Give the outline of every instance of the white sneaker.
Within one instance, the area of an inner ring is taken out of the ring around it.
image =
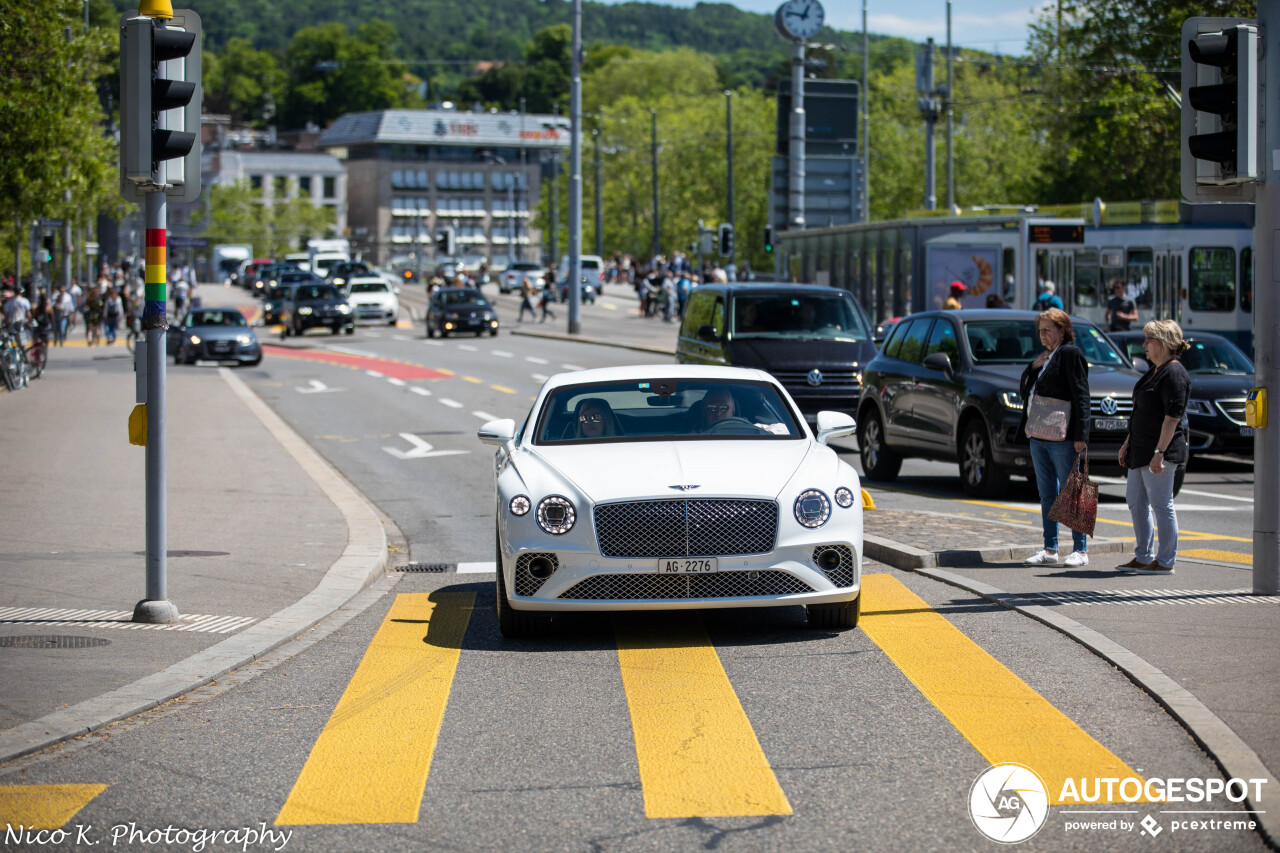
[[[1089,561],[1087,553],[1081,552],[1073,552],[1064,560],[1064,565],[1070,567],[1075,567],[1088,565]]]
[[[1033,555],[1025,560],[1023,564],[1030,565],[1057,565],[1060,557],[1056,554],[1050,554],[1043,550]]]

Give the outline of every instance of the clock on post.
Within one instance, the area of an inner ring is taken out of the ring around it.
[[[788,0],[776,9],[774,21],[776,29],[783,38],[801,43],[816,36],[824,24],[824,9],[819,0]]]

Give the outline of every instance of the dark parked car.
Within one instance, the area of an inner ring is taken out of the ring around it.
[[[470,332],[478,336],[487,333],[495,337],[499,331],[499,320],[496,310],[476,288],[441,287],[434,292],[429,303],[426,318],[427,337],[432,338],[438,333],[443,337],[460,332]]]
[[[193,364],[199,360],[234,361],[246,366],[258,365],[262,358],[261,344],[238,308],[195,308],[188,312],[176,329],[171,328],[166,337],[168,354],[174,358],[175,364]]]
[[[290,296],[284,303],[281,320],[284,327],[282,336],[301,335],[308,329],[314,327],[328,327],[335,335],[342,329],[348,334],[354,334],[354,315],[348,302],[336,286],[322,283],[306,283],[295,286]]]
[[[871,480],[890,481],[897,477],[903,458],[914,457],[958,462],[963,490],[973,496],[992,497],[1002,494],[1012,474],[1034,478],[1028,439],[1019,429],[1024,403],[1019,394],[1020,376],[1042,348],[1035,330],[1036,312],[976,309],[960,311],[930,311],[908,316],[895,325],[879,354],[865,368],[865,388],[857,413],[859,445],[864,472]],[[1089,363],[1091,403],[1090,464],[1093,470],[1119,472],[1117,453],[1126,437],[1134,384],[1141,375],[1098,327],[1073,317],[1076,343]],[[1177,471],[1174,490],[1180,489],[1185,466]]]
[[[860,304],[848,291],[824,286],[761,282],[703,285],[691,292],[677,340],[677,360],[681,363],[737,366],[763,369],[781,381],[806,418],[813,425],[818,411],[829,410],[854,414],[861,396],[863,368],[876,354],[871,325]]]
[[[359,276],[366,276],[370,274],[368,265],[362,261],[357,260],[353,261],[339,261],[331,265],[328,271],[326,280],[330,283],[339,286],[345,286],[351,278]]]
[[[1179,358],[1190,375],[1192,385],[1187,410],[1190,432],[1187,446],[1194,452],[1219,452],[1253,454],[1254,446],[1254,428],[1245,425],[1245,399],[1254,382],[1255,367],[1250,358],[1228,339],[1211,333],[1195,332],[1186,336],[1191,348]],[[1142,370],[1146,365],[1142,345],[1144,336],[1141,331],[1111,332],[1110,337]]]
[[[280,283],[281,277],[284,273],[301,274],[307,274],[297,266],[295,262],[288,261],[269,264],[259,269],[252,283],[251,291],[255,296],[264,297],[270,288]]]

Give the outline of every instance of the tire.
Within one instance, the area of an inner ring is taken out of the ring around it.
[[[260,357],[255,360],[248,362],[242,362],[240,366],[249,367],[255,367],[261,364],[262,358]]]
[[[995,463],[988,431],[982,421],[975,419],[967,425],[961,437],[959,467],[962,488],[968,495],[976,497],[995,497],[1004,493],[1009,483],[1009,474]]]
[[[435,331],[428,320],[426,327],[426,334],[428,339],[433,339],[435,336]]]
[[[489,335],[492,337],[496,337],[498,334],[498,329],[495,328],[490,330]]]
[[[349,336],[354,335],[355,327],[354,325],[348,325],[345,330],[345,334]]]
[[[860,458],[865,475],[872,480],[891,482],[897,478],[902,464],[902,457],[886,445],[883,424],[878,413],[873,408],[859,426],[858,437]]]
[[[330,327],[331,334],[336,335],[340,334],[342,327],[339,325],[334,325]]]
[[[439,331],[441,339],[449,337],[449,332],[442,327]]]
[[[495,597],[495,608],[500,632],[503,637],[510,639],[523,639],[537,637],[544,634],[549,624],[549,618],[540,614],[514,610],[510,605],[502,566],[501,553],[495,534],[495,554],[497,571]]]
[[[806,609],[808,620],[808,628],[818,630],[847,630],[857,627],[860,616],[860,603],[861,599],[860,595],[851,601],[828,604],[807,605]]]

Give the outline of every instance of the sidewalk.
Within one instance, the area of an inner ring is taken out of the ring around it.
[[[211,365],[167,373],[167,595],[182,615],[178,624],[141,626],[129,621],[136,602],[145,597],[145,449],[128,444],[127,419],[136,399],[132,357],[120,342],[114,347],[54,347],[45,376],[26,389],[0,396],[0,452],[4,473],[0,484],[0,674],[0,762],[83,733],[166,701],[248,662],[292,638],[346,602],[386,566],[386,538],[377,514],[359,495],[230,372]]]

